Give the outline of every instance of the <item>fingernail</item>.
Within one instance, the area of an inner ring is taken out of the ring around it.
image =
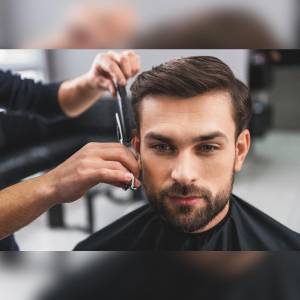
[[[125,176],[124,176],[127,181],[128,179],[128,181],[132,179],[132,174],[130,173],[125,173]]]

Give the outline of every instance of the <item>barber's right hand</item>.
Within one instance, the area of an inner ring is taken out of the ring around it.
[[[128,148],[121,144],[117,143],[89,143],[60,165],[43,176],[43,184],[52,191],[51,195],[55,203],[73,202],[83,196],[87,190],[99,183],[105,183],[120,187],[126,186],[131,183],[132,173],[135,178],[135,187],[142,185],[138,179],[140,170],[138,163],[134,155]]]

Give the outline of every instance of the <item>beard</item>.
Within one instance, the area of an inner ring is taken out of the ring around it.
[[[144,185],[145,193],[151,205],[166,222],[177,231],[190,233],[202,229],[220,213],[226,206],[231,196],[234,179],[234,172],[232,172],[231,177],[226,186],[215,195],[207,188],[194,185],[182,185],[178,183],[175,183],[168,187],[160,191],[156,194],[152,193],[147,182],[144,181]],[[195,205],[178,205],[172,202],[171,198],[181,198],[184,197],[202,198],[201,202],[201,206]]]

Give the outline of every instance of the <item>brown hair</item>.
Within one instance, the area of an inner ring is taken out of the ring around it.
[[[252,107],[248,89],[240,80],[236,79],[232,71],[227,65],[217,58],[209,56],[195,56],[172,60],[154,67],[150,70],[143,72],[139,75],[131,86],[132,102],[137,128],[139,128],[139,106],[144,97],[148,95],[165,95],[179,97],[191,97],[211,91],[215,90],[228,91],[231,96],[234,109],[234,118],[236,125],[236,137],[240,134],[242,130],[247,129],[252,113]]]

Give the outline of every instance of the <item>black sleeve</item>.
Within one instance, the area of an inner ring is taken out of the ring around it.
[[[61,109],[58,102],[58,90],[61,83],[44,84],[40,82],[37,83],[30,79],[23,79],[18,75],[13,74],[9,71],[0,71],[0,105],[8,111],[16,111],[29,113],[38,115],[48,119],[65,117],[65,115]]]

